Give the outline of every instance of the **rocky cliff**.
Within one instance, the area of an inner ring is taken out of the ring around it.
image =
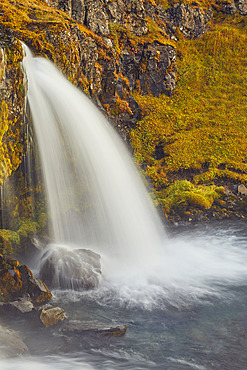
[[[0,98],[1,116],[0,139],[0,185],[23,164],[27,147],[27,132],[23,110],[25,93],[25,83],[20,65],[22,58],[21,40],[31,48],[33,54],[46,56],[53,61],[69,80],[90,96],[97,105],[107,116],[125,140],[130,141],[138,163],[157,192],[162,191],[178,180],[186,179],[196,184],[201,182],[207,184],[206,180],[194,181],[196,175],[206,173],[212,166],[211,162],[200,153],[200,164],[190,163],[187,157],[183,133],[189,138],[194,126],[187,117],[199,107],[190,107],[190,98],[185,93],[190,87],[190,80],[186,79],[191,73],[191,81],[196,76],[200,89],[196,92],[204,108],[205,89],[212,88],[212,81],[216,82],[220,72],[220,65],[215,66],[211,60],[201,73],[194,62],[199,54],[206,60],[211,52],[207,47],[208,37],[204,43],[205,35],[215,41],[210,50],[219,47],[219,39],[229,26],[229,22],[233,22],[235,28],[231,30],[238,42],[237,32],[242,32],[240,39],[244,39],[246,32],[246,0],[240,0],[232,3],[227,1],[203,1],[182,3],[172,0],[167,1],[161,0],[23,0],[17,1],[2,0],[0,6]],[[25,220],[30,218],[30,190],[23,191],[23,171],[15,182],[15,189],[22,204],[15,199],[11,200],[11,208],[17,219],[24,216]],[[177,104],[179,98],[182,111],[171,110],[171,104]],[[17,232],[22,227],[18,220],[12,228]],[[180,149],[174,148],[175,142],[179,142],[183,152],[179,158]],[[228,165],[217,157],[217,171],[219,166]],[[194,119],[195,127],[200,127],[202,118]],[[245,183],[244,178],[239,177],[231,180]],[[36,230],[40,228],[33,222],[29,228]],[[211,103],[211,109],[217,109],[217,104]],[[244,165],[238,171],[247,172]],[[43,212],[39,209],[39,217],[43,218]],[[36,186],[32,193],[40,192]],[[160,200],[170,196],[162,194]],[[201,82],[204,78],[206,87]],[[184,89],[181,95],[179,88]],[[206,112],[207,118],[211,114]],[[200,152],[197,146],[196,153]]]

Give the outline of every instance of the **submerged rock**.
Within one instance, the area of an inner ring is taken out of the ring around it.
[[[47,282],[48,286],[55,288],[73,289],[74,290],[91,289],[97,287],[101,278],[101,274],[100,255],[89,250],[85,249],[74,249],[56,245],[54,246],[49,246],[44,252],[41,260],[40,273],[41,279]]]
[[[83,322],[76,320],[72,320],[62,328],[62,332],[67,335],[80,335],[92,333],[95,334],[100,337],[101,336],[120,336],[124,335],[127,329],[127,325],[113,325],[113,326],[97,321],[87,321]]]

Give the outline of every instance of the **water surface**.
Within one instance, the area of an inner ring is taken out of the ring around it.
[[[216,222],[212,224],[202,224],[197,226],[181,227],[170,230],[169,241],[164,243],[164,254],[160,259],[160,264],[154,269],[121,270],[108,267],[104,269],[104,278],[99,288],[85,293],[64,291],[54,291],[54,302],[64,308],[71,319],[84,320],[98,320],[109,325],[121,323],[128,325],[127,333],[121,337],[102,337],[98,338],[94,335],[73,335],[69,337],[64,336],[58,327],[49,329],[34,328],[31,324],[26,325],[26,320],[10,320],[9,325],[19,330],[30,351],[30,357],[5,359],[2,352],[1,369],[71,369],[170,369],[174,370],[197,369],[220,369],[224,370],[245,369],[247,361],[247,236],[246,222]]]

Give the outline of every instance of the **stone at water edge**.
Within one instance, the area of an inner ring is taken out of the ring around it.
[[[52,294],[51,293],[43,281],[37,278],[33,278],[35,277],[29,279],[29,293],[30,293],[33,300],[37,303],[45,302],[51,299],[52,298]]]
[[[44,252],[41,259],[40,272],[39,274],[41,279],[46,282],[49,287],[66,289],[81,290],[93,289],[98,286],[101,279],[101,274],[100,255],[90,250],[84,249],[69,249],[65,247],[55,246],[49,246]]]
[[[1,316],[5,318],[7,317],[9,318],[13,316],[21,318],[27,318],[27,323],[30,322],[34,325],[40,327],[40,325],[46,327],[53,326],[67,319],[67,316],[62,308],[58,307],[54,307],[50,304],[39,305],[35,305],[31,302],[30,297],[24,297],[12,302],[0,302],[0,310]]]
[[[40,316],[40,319],[43,325],[46,327],[52,326],[66,319],[67,319],[67,317],[63,310],[59,307],[53,307],[55,308],[42,309]]]
[[[0,254],[0,302],[8,302],[18,300],[18,299],[29,295],[32,302],[37,303],[46,302],[52,298],[52,294],[46,286],[41,280],[34,277],[30,269],[25,265],[20,266],[18,261],[5,257]]]
[[[21,298],[20,300],[12,301],[14,302],[9,302],[8,304],[11,308],[16,310],[21,313],[27,313],[32,312],[33,308],[34,310],[34,306],[33,304],[30,300],[30,298]]]

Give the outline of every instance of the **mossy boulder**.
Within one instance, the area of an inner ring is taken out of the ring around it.
[[[5,302],[12,301],[27,295],[31,298],[32,302],[37,303],[45,302],[51,299],[52,295],[46,286],[41,280],[34,277],[30,269],[25,265],[20,265],[18,261],[10,259],[0,254],[0,301]]]

